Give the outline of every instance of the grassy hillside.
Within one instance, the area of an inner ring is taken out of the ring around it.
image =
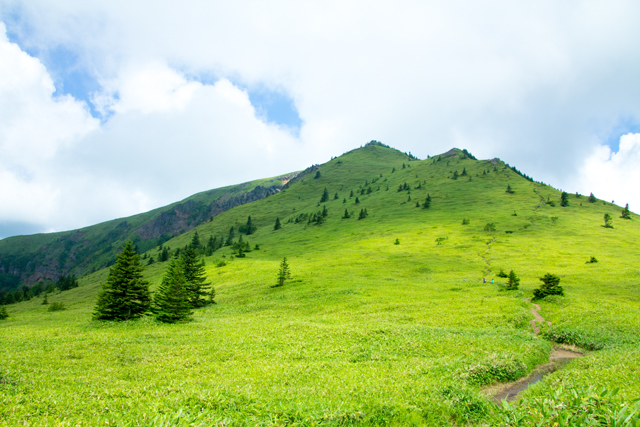
[[[20,283],[32,284],[42,280],[57,280],[59,276],[75,274],[81,276],[109,265],[115,258],[116,253],[126,240],[131,240],[143,251],[162,243],[188,230],[218,214],[235,206],[263,198],[275,193],[296,173],[279,177],[263,179],[207,191],[193,195],[179,202],[141,214],[109,221],[80,229],[63,232],[12,237],[0,240],[0,290],[13,288]]]
[[[228,246],[205,258],[207,273],[217,292],[217,304],[196,311],[193,323],[162,325],[149,318],[120,324],[90,321],[96,295],[108,272],[104,269],[82,279],[81,287],[49,297],[49,302],[63,302],[68,310],[51,313],[36,299],[7,307],[10,317],[0,324],[0,425],[467,425],[518,425],[528,416],[547,426],[558,411],[603,415],[640,396],[639,327],[639,219],[619,220],[621,207],[572,195],[569,207],[560,207],[560,192],[527,180],[499,161],[475,161],[456,150],[432,159],[411,162],[402,152],[371,144],[321,165],[319,179],[311,173],[274,196],[233,208],[164,244],[174,250],[189,244],[196,230],[202,240],[225,237],[250,217],[258,229],[243,239],[260,248],[238,259]],[[555,340],[590,348],[587,355],[528,390],[517,407],[501,409],[491,403],[484,389],[497,381],[518,379],[547,360]],[[529,297],[547,271],[559,275],[566,296],[543,299],[541,314],[552,323],[539,338],[532,333]],[[286,256],[291,266],[293,279],[283,287],[273,289],[280,260]],[[504,280],[495,275],[502,269],[515,271],[522,280],[519,291],[503,291]],[[154,289],[158,286],[167,263],[154,263],[144,270]],[[296,220],[326,207],[329,213],[323,225]],[[620,388],[618,394],[586,399],[601,387]],[[602,227],[605,212],[614,217],[613,228]],[[415,206],[431,195],[430,209]],[[318,204],[325,188],[330,196],[326,203]],[[357,220],[359,212],[366,208],[369,217]],[[284,228],[272,230],[277,217]],[[585,263],[594,255],[599,263]],[[342,219],[346,208],[352,218]],[[490,222],[496,231],[484,230]],[[146,257],[159,253],[153,247]]]

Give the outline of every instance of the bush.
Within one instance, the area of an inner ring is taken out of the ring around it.
[[[499,273],[497,273],[497,277],[506,278],[509,276],[504,272],[503,268],[502,270],[501,268]]]
[[[587,263],[596,263],[599,261],[596,259],[597,258],[593,256],[589,258],[591,259],[586,262]]]
[[[484,231],[489,232],[495,232],[496,230],[496,228],[495,223],[487,223],[484,227]]]
[[[50,312],[66,310],[66,309],[65,305],[61,302],[55,302],[51,304],[50,304],[47,311]]]
[[[540,279],[543,283],[539,288],[533,291],[534,295],[534,299],[541,299],[549,295],[564,295],[563,288],[559,284],[561,278],[556,275],[548,273]]]
[[[0,320],[3,320],[9,317],[8,313],[7,312],[5,307],[4,306],[0,306]]]

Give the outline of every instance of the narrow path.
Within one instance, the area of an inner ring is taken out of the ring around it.
[[[532,303],[530,299],[525,299],[525,301],[529,302],[535,307],[530,310],[534,317],[531,321],[532,328],[535,335],[537,335],[540,333],[540,329],[537,324],[543,324],[546,320],[541,316],[539,312],[541,308],[538,304]],[[552,326],[552,324],[549,320],[547,325]]]

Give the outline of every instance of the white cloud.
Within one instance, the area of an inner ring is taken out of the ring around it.
[[[619,152],[614,152],[607,146],[599,146],[586,161],[584,165],[580,170],[578,177],[574,182],[575,187],[583,194],[589,194],[593,192],[596,197],[609,201],[613,201],[622,206],[629,203],[631,211],[640,212],[640,189],[638,185],[640,181],[640,133],[622,135],[620,139]]]
[[[81,125],[73,138],[62,128],[49,156],[64,147],[63,164],[97,186],[115,185],[123,190],[112,198],[128,209],[172,201],[195,191],[302,168],[325,160],[374,138],[424,158],[459,145],[481,158],[500,157],[534,178],[571,191],[584,191],[585,184],[573,179],[602,143],[596,135],[606,134],[624,116],[640,122],[640,53],[636,45],[640,35],[640,4],[632,1],[562,3],[550,0],[526,3],[499,0],[478,2],[446,1],[413,2],[329,1],[320,2],[250,1],[225,2],[185,1],[178,6],[147,2],[58,0],[2,1],[25,22],[22,42],[42,52],[63,44],[78,54],[84,68],[93,71],[104,87],[94,98],[101,110],[113,114],[99,129],[88,133]],[[259,121],[246,93],[233,83],[280,88],[292,97],[303,121],[298,139],[279,127]],[[40,141],[39,128],[26,125],[13,128],[30,141]],[[215,85],[192,81],[186,75],[217,75]],[[64,102],[48,93],[38,105]],[[620,181],[620,192],[631,194],[627,181]],[[16,150],[14,156],[29,159],[29,152]],[[105,220],[114,210],[103,209]],[[81,104],[68,100],[70,107]],[[53,178],[52,186],[62,188]],[[597,193],[609,194],[605,187]]]

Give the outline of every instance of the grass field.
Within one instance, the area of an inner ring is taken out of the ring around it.
[[[444,156],[411,163],[400,151],[371,145],[322,164],[318,180],[311,174],[274,196],[233,209],[165,244],[174,249],[187,245],[196,230],[202,240],[223,236],[251,217],[258,231],[242,238],[261,248],[236,259],[228,246],[205,258],[207,273],[217,292],[216,304],[196,311],[192,322],[165,326],[150,318],[120,323],[90,321],[96,295],[108,273],[104,269],[81,279],[80,287],[48,297],[50,302],[63,302],[68,309],[49,313],[40,298],[7,307],[10,317],[0,324],[0,425],[514,425],[555,420],[553,410],[541,408],[543,399],[579,413],[601,387],[620,392],[604,396],[587,411],[602,420],[640,396],[640,262],[638,216],[622,221],[619,206],[570,195],[570,207],[559,207],[560,191],[526,180],[501,163]],[[482,391],[492,383],[517,379],[548,360],[553,341],[577,344],[592,351],[526,391],[520,403],[506,410],[495,406]],[[529,297],[547,271],[559,275],[566,295],[541,300],[542,316],[554,323],[538,338],[532,333]],[[286,256],[293,272],[292,280],[283,287],[272,289],[280,261]],[[324,225],[292,222],[299,214],[319,212],[325,205],[330,212]],[[519,291],[503,291],[499,271],[515,271],[522,280]],[[153,290],[160,283],[166,263],[154,263],[144,270]],[[603,228],[603,214],[612,214],[614,228]],[[325,187],[330,194],[329,202],[318,204]],[[431,195],[431,208],[415,207]],[[366,207],[369,217],[358,221],[358,212]],[[484,231],[486,223],[495,223],[495,232]],[[272,230],[277,216],[284,228]],[[411,191],[397,191],[406,182]],[[354,214],[342,220],[345,209]],[[593,255],[599,263],[585,263]],[[516,193],[505,193],[508,184]]]

